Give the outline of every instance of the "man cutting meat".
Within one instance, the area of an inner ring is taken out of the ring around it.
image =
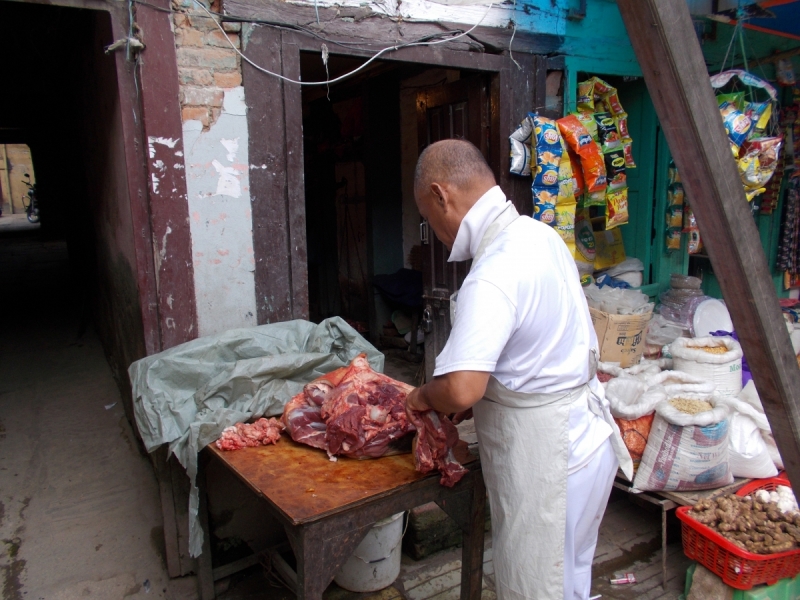
[[[408,395],[407,408],[455,413],[473,408],[482,465],[490,501],[495,575],[499,599],[587,599],[590,591],[592,562],[599,527],[618,464],[631,476],[631,461],[610,414],[595,373],[597,341],[573,259],[559,235],[549,226],[519,214],[496,184],[493,174],[478,149],[462,140],[445,140],[429,146],[420,157],[415,172],[415,199],[421,215],[427,220],[438,238],[451,250],[449,261],[473,260],[471,270],[458,293],[451,300],[452,334],[437,360],[433,380]]]

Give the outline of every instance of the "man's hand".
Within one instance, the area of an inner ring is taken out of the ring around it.
[[[470,408],[484,396],[490,373],[475,371],[456,371],[435,378],[430,382],[412,391],[406,398],[406,409],[419,411],[433,409],[446,414],[459,413]]]

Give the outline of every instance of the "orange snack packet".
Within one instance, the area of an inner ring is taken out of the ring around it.
[[[607,186],[607,177],[604,159],[599,145],[594,140],[584,125],[573,115],[569,115],[557,121],[561,133],[569,148],[579,156],[586,188],[588,193],[603,191]]]

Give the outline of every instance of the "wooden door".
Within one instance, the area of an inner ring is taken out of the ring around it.
[[[419,151],[439,140],[456,138],[468,140],[477,146],[492,165],[489,153],[490,144],[488,80],[481,76],[476,76],[417,93],[417,102]],[[448,263],[449,252],[428,227],[424,221],[421,225],[421,235],[423,247],[424,315],[423,321],[427,330],[425,342],[425,366],[426,382],[431,380],[435,364],[435,358],[443,349],[451,329],[449,314],[449,298],[460,286],[468,272],[469,262]]]

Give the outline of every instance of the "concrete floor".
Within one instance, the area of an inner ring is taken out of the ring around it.
[[[195,578],[169,580],[165,570],[158,489],[149,460],[140,453],[130,426],[122,413],[119,394],[98,340],[91,330],[77,340],[80,295],[72,288],[65,243],[41,240],[39,230],[0,234],[0,312],[3,316],[0,332],[0,541],[0,585],[3,600],[44,600],[148,598],[196,599]],[[687,561],[680,550],[679,534],[671,532],[667,589],[661,589],[660,514],[651,508],[634,505],[624,493],[614,494],[603,523],[595,561],[593,593],[612,599],[675,599],[681,593]],[[332,584],[325,596],[329,600],[406,598],[412,600],[457,598],[459,589],[460,549],[449,549],[418,562],[403,556],[401,575],[393,586],[376,595],[349,593]],[[292,597],[263,566],[257,566],[218,582],[219,600]],[[485,599],[494,599],[490,536],[485,561]],[[609,585],[608,580],[616,574],[632,570],[642,583],[623,587]],[[414,375],[417,365],[396,363],[397,374]]]

